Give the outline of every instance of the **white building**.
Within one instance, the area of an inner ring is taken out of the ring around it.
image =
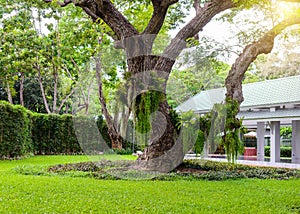
[[[266,127],[270,127],[270,144],[271,148],[270,159],[270,163],[275,163],[280,161],[280,125],[292,126],[292,163],[300,163],[300,76],[289,77],[247,84],[243,84],[243,89],[244,101],[241,105],[240,112],[238,117],[243,118],[243,125],[247,127],[247,128],[256,129],[257,145],[257,161],[264,161],[264,139]],[[175,110],[184,112],[191,110],[196,113],[203,114],[208,113],[212,108],[214,104],[224,102],[226,90],[225,88],[219,88],[201,92],[180,105]]]

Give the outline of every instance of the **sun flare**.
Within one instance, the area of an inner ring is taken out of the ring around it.
[[[292,3],[281,2],[277,2],[276,5],[276,13],[280,15],[282,19],[283,18],[286,18],[291,16],[297,13],[299,13],[300,4],[298,3],[294,3],[290,4]]]

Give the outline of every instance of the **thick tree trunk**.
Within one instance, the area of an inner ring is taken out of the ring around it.
[[[150,140],[149,145],[144,151],[144,154],[139,157],[140,160],[147,160],[156,158],[163,155],[165,152],[169,150],[174,146],[176,138],[176,133],[174,124],[173,124],[169,113],[171,109],[165,100],[159,104],[158,112],[162,113],[155,116],[157,117],[152,121],[151,128],[151,136]],[[161,130],[164,130],[163,134],[161,135]],[[164,117],[163,121],[162,117]]]
[[[155,119],[151,122],[151,136],[150,141],[148,147],[144,150],[142,155],[139,156],[138,161],[138,167],[148,170],[155,171],[164,172],[168,172],[178,166],[182,161],[184,157],[183,144],[179,137],[171,118],[170,113],[171,109],[165,100],[159,104],[158,112]],[[162,122],[162,117],[163,119],[164,122]]]
[[[134,76],[140,73],[147,73],[153,71],[166,73],[163,84],[157,84],[149,88],[145,88],[145,91],[154,90],[158,90],[162,93],[165,93],[165,86],[172,67],[177,57],[186,46],[186,40],[194,36],[217,14],[225,10],[236,6],[232,0],[215,0],[207,1],[201,8],[199,4],[195,4],[197,14],[186,26],[182,28],[166,49],[164,50],[163,57],[155,56],[150,56],[154,40],[160,31],[163,24],[169,7],[179,1],[177,0],[151,0],[153,7],[153,14],[145,30],[140,34],[114,5],[111,1],[107,0],[91,1],[87,0],[79,1],[68,0],[57,4],[64,6],[73,3],[77,6],[82,8],[94,21],[101,19],[109,26],[115,34],[115,39],[119,41],[116,46],[125,49],[127,56],[128,70]],[[149,146],[139,160],[147,160],[147,166],[150,162],[150,167],[167,162],[171,165],[176,162],[175,159],[182,161],[182,145],[176,143],[176,132],[169,114],[170,108],[165,100],[162,100],[158,108],[165,120],[165,132],[157,139],[154,134],[162,129],[161,124],[153,122],[152,127],[152,138]],[[107,110],[104,98],[102,92],[102,84],[98,75],[99,93],[102,110],[107,122],[111,139],[118,141],[119,135],[112,123],[112,119]],[[135,84],[134,79],[132,87],[127,90],[127,98],[132,98],[133,89],[145,81],[147,81],[147,77],[140,82]],[[181,154],[177,154],[172,151],[175,155],[166,154],[174,149]],[[172,160],[166,161],[165,156],[171,157]],[[128,103],[128,107],[132,109],[132,103]],[[44,0],[47,2],[52,2],[52,0]],[[165,172],[167,167],[163,167]]]
[[[178,138],[178,134],[173,123],[170,113],[171,108],[168,104],[166,98],[166,86],[168,78],[175,60],[173,60],[159,56],[149,55],[138,53],[140,56],[129,58],[128,61],[129,69],[132,74],[132,79],[134,83],[130,84],[132,87],[126,90],[128,94],[133,92],[133,96],[127,94],[127,97],[135,98],[134,105],[140,107],[138,96],[146,96],[146,93],[150,91],[157,93],[161,93],[162,98],[159,102],[157,110],[150,115],[154,116],[151,122],[150,138],[148,142],[148,146],[138,158],[139,167],[141,167],[150,170],[165,172],[172,170],[175,167],[182,162],[184,156],[182,143]],[[135,47],[134,50],[148,50],[145,48]],[[134,106],[131,107],[135,116],[136,114],[136,110]],[[129,54],[127,55],[134,56],[134,54]],[[152,106],[155,103],[151,103]]]

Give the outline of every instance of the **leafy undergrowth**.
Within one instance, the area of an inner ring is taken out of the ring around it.
[[[186,160],[179,166],[170,173],[153,173],[146,172],[144,173],[140,171],[129,169],[133,162],[134,161],[126,160],[119,161],[102,160],[95,162],[87,162],[77,163],[61,164],[53,166],[47,168],[41,167],[23,166],[16,168],[18,173],[30,175],[59,175],[75,177],[89,177],[99,179],[115,180],[124,179],[142,179],[163,180],[167,181],[178,180],[220,180],[249,178],[266,179],[274,179],[285,180],[295,178],[300,178],[300,170],[295,170],[282,168],[260,167],[256,167],[236,164],[224,163],[200,160]]]
[[[182,176],[190,176],[196,179],[219,180],[231,179],[246,178],[271,179],[283,179],[300,178],[300,170],[282,168],[266,167],[259,167],[237,164],[226,163],[209,161],[193,160],[186,160],[176,169],[176,173]]]

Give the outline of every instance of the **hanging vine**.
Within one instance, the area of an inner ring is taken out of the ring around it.
[[[139,141],[146,144],[149,138],[149,134],[151,130],[151,118],[150,118],[152,113],[158,110],[159,104],[165,96],[160,92],[156,91],[147,91],[137,96],[134,103],[133,108],[134,121],[135,125],[135,130],[141,134],[142,134],[140,138],[141,139],[136,139]]]
[[[237,101],[227,98],[226,99],[226,119],[224,131],[224,134],[221,140],[221,146],[222,144],[225,148],[226,153],[228,161],[232,162],[234,163],[238,156],[238,154],[243,152],[243,143],[240,139],[240,129],[242,126],[242,120],[236,117],[239,111],[239,104]]]

